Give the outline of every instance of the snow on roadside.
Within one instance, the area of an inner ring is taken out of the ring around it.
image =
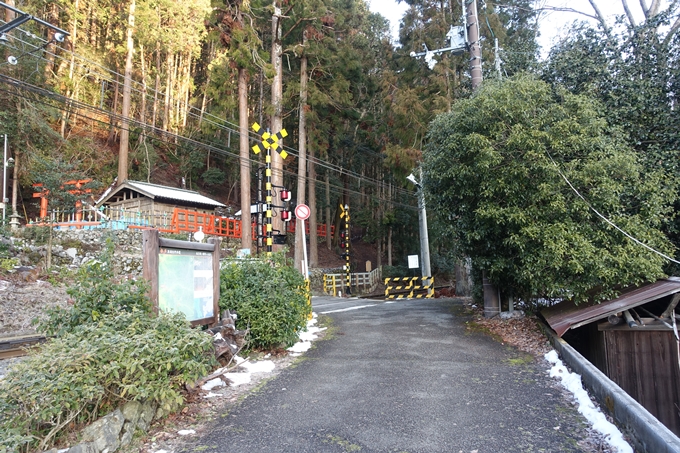
[[[294,357],[298,356],[302,353],[305,352],[311,348],[311,342],[317,338],[317,334],[322,331],[327,329],[325,328],[320,328],[316,326],[317,320],[317,314],[313,312],[313,318],[307,322],[307,329],[299,334],[300,341],[291,347],[287,349],[291,353],[290,355]]]
[[[234,361],[242,371],[238,372],[227,372],[227,367],[217,371],[217,374],[222,371],[221,375],[204,383],[201,388],[205,391],[210,392],[203,398],[212,398],[220,395],[211,392],[213,389],[227,385],[223,378],[227,379],[233,387],[249,383],[251,382],[251,375],[255,373],[270,373],[274,371],[275,367],[275,363],[270,360],[263,360],[255,362],[250,362],[239,356],[234,356]],[[306,329],[298,334],[300,341],[288,349],[293,357],[299,356],[301,352],[306,352],[311,346],[311,342],[317,338],[317,334],[327,328],[317,328],[317,314],[313,313],[312,319],[307,322]]]
[[[227,372],[227,367],[217,370],[212,374],[218,376],[204,383],[201,387],[207,393],[202,396],[207,399],[225,396],[221,393],[213,393],[212,390],[217,388],[226,386],[225,379],[229,381],[231,387],[247,384],[251,382],[251,376],[256,373],[272,373],[277,365],[271,360],[262,360],[254,362],[250,362],[238,355],[234,357],[234,361],[238,366],[239,372]],[[291,357],[295,357],[308,350],[311,346],[311,342],[318,338],[318,333],[326,329],[317,327],[317,314],[313,313],[312,319],[308,321],[305,330],[299,333],[299,337],[300,341],[290,348],[288,348]],[[177,430],[177,434],[181,436],[186,436],[195,434],[195,430],[191,429]],[[155,453],[167,453],[166,450],[151,450]]]
[[[622,434],[616,426],[609,422],[601,411],[595,407],[588,394],[584,389],[581,380],[581,376],[575,373],[570,373],[563,364],[555,350],[552,350],[544,355],[545,359],[553,365],[549,372],[550,377],[554,377],[559,378],[562,385],[565,389],[572,393],[578,405],[578,410],[588,421],[592,426],[592,428],[603,435],[608,443],[619,453],[634,453],[633,449],[624,439]]]

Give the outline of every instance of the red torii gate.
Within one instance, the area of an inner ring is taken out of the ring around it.
[[[40,187],[42,191],[33,193],[32,198],[41,198],[40,205],[40,218],[42,219],[47,218],[48,208],[48,202],[49,190],[43,187],[42,183],[35,183],[32,187]],[[72,195],[90,194],[92,189],[88,188],[83,189],[84,185],[93,181],[90,177],[87,179],[66,181],[61,187],[62,189],[68,186],[75,186],[75,188],[67,190]],[[76,210],[75,217],[76,221],[82,221],[82,201],[77,199],[75,206]]]

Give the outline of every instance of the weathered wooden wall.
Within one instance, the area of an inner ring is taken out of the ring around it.
[[[606,374],[616,383],[677,435],[680,435],[680,371],[678,363],[678,347],[673,332],[669,330],[657,331],[613,330],[603,332],[607,359]]]

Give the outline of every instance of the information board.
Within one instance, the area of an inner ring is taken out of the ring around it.
[[[189,321],[193,321],[214,317],[213,284],[213,253],[204,251],[160,247],[158,260],[159,270],[158,275],[159,281],[158,304],[159,309],[163,311],[178,311],[184,314]]]
[[[176,312],[182,313],[194,326],[203,325],[213,325],[218,321],[219,283],[219,264],[220,256],[219,239],[210,238],[208,243],[194,242],[160,238],[158,230],[150,229],[143,231],[143,276],[149,283],[148,295],[155,311]]]

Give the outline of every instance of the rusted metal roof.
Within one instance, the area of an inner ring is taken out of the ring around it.
[[[576,328],[631,308],[680,292],[680,277],[670,277],[643,286],[626,293],[615,299],[594,305],[582,304],[577,306],[572,301],[565,301],[541,310],[541,314],[549,325],[560,337],[571,328]]]
[[[122,190],[126,188],[136,191],[152,199],[161,199],[179,201],[190,204],[197,204],[215,207],[225,207],[224,204],[200,194],[194,191],[163,186],[142,182],[128,180],[112,189],[107,190],[96,203],[98,206],[107,201]]]

